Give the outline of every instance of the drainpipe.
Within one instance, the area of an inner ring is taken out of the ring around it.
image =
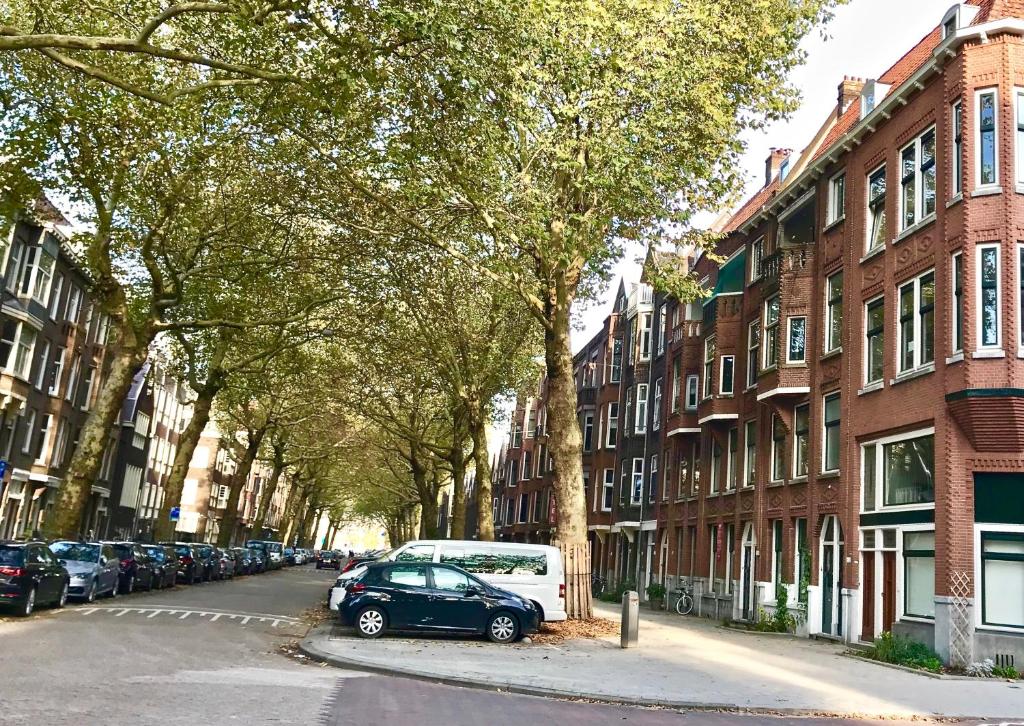
[[[637,535],[636,582],[638,591],[640,591],[642,572],[640,550],[643,538],[644,504],[643,487],[641,487],[639,526]],[[647,394],[648,403],[646,417],[650,418],[652,407],[652,396],[651,383],[654,355],[653,344],[654,316],[656,308],[654,304],[654,297],[652,291],[652,319],[651,323],[652,333],[650,340],[652,348],[649,352],[647,378],[648,389]],[[643,467],[646,472],[649,464],[647,456],[649,436],[652,432],[645,419],[645,429],[643,455]],[[645,591],[639,592],[642,600],[645,595]]]

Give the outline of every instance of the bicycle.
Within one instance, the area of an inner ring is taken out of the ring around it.
[[[676,612],[681,615],[687,615],[693,610],[693,599],[691,590],[683,586],[673,592],[673,597],[676,597],[675,608]]]
[[[598,598],[605,592],[607,585],[607,580],[599,575],[594,575],[592,578],[592,595],[594,598]]]

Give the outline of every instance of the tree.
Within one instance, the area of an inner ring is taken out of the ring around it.
[[[392,107],[416,113],[396,113],[379,145],[381,170],[376,176],[352,169],[317,147],[317,154],[335,166],[339,182],[363,194],[423,244],[438,249],[514,291],[543,330],[549,395],[548,426],[558,518],[556,539],[574,568],[566,574],[570,617],[590,615],[586,517],[570,338],[572,304],[593,287],[619,252],[622,239],[658,243],[685,229],[696,212],[713,208],[735,190],[742,133],[792,110],[797,92],[786,83],[787,72],[802,59],[798,42],[829,14],[833,0],[768,0],[756,4],[710,3],[699,0],[617,0],[583,6],[568,2],[525,2],[490,19],[506,43],[468,68],[463,85],[480,89],[475,98],[465,94],[453,105],[445,78],[424,79],[419,69],[393,64]],[[662,281],[684,300],[700,293],[696,280],[667,276]],[[471,220],[477,233],[473,245],[446,235],[448,227]]]

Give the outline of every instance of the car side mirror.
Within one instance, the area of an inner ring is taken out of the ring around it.
[[[471,585],[466,588],[464,593],[466,597],[477,597],[483,594],[482,592],[477,586]]]

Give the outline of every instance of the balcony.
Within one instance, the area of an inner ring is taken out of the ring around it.
[[[782,255],[781,249],[761,259],[759,268],[761,284],[777,284],[779,279],[781,267]]]
[[[597,387],[592,385],[586,385],[578,391],[577,398],[577,406],[580,407],[596,405],[597,397]]]

